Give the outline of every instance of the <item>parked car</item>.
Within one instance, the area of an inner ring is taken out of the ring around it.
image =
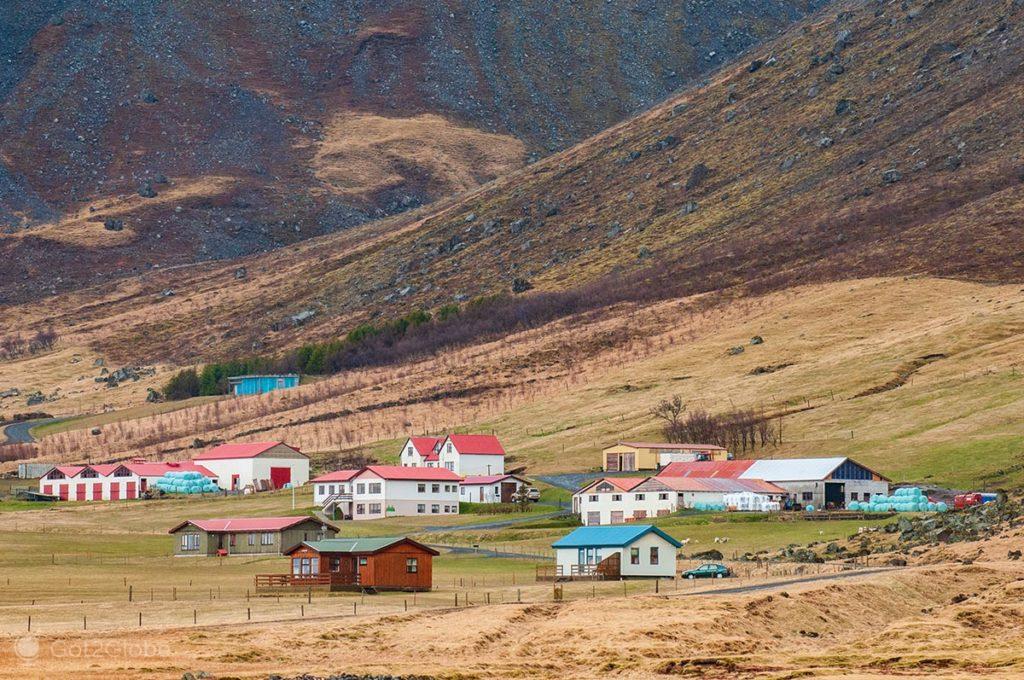
[[[527,490],[527,497],[528,501],[533,502],[539,502],[540,498],[540,492],[537,488],[533,487],[529,487]]]
[[[968,493],[966,494],[959,494],[954,497],[954,509],[961,510],[976,505],[982,504],[983,500],[981,493]]]
[[[683,577],[688,579],[705,578],[724,578],[732,576],[731,570],[725,565],[718,563],[708,563],[682,573]]]

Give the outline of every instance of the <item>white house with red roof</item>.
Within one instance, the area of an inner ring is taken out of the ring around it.
[[[156,480],[170,470],[194,471],[213,479],[217,476],[204,467],[188,461],[178,462],[149,462],[136,460],[127,463],[57,466],[53,467],[41,476],[39,483],[39,493],[55,496],[60,500],[73,501],[90,501],[135,499],[142,495]]]
[[[356,520],[377,519],[390,516],[443,515],[458,514],[460,477],[452,471],[440,468],[370,465],[361,470],[349,480],[352,496],[351,502],[338,504],[344,515]]]
[[[195,457],[194,461],[213,472],[222,488],[228,490],[250,490],[257,491],[283,488],[287,486],[301,486],[309,481],[309,458],[297,449],[281,442],[257,442],[253,443],[226,443],[215,447]]]
[[[317,477],[310,481],[314,490],[314,503],[322,506],[331,498],[349,496],[347,500],[351,501],[351,479],[361,470],[337,470]]]
[[[521,477],[509,474],[502,475],[466,476],[462,481],[460,487],[460,500],[464,502],[477,503],[511,503],[515,501],[516,494],[523,488],[528,486],[528,481]]]
[[[677,506],[676,494],[666,489],[661,492],[646,492],[633,493],[634,489],[646,482],[648,478],[638,477],[608,477],[595,480],[578,491],[573,497],[573,510],[580,515],[581,523],[586,526],[620,524],[630,521],[667,515],[676,510]]]
[[[496,436],[477,434],[450,434],[443,440],[438,449],[439,466],[462,476],[484,476],[505,474],[505,450]]]
[[[439,467],[439,458],[438,451],[444,439],[432,437],[410,437],[402,447],[400,455],[400,465],[407,467]]]

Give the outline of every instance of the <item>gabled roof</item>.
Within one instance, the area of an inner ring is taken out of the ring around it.
[[[677,462],[671,463],[657,473],[657,477],[690,477],[713,478],[729,478],[736,479],[743,475],[754,462],[753,460],[733,460],[731,461],[709,461]]]
[[[458,452],[464,455],[496,455],[505,456],[506,452],[497,437],[493,435],[469,434],[454,434],[448,436],[446,441],[451,441]]]
[[[311,483],[324,482],[343,482],[348,481],[357,475],[361,470],[337,470],[325,474],[311,480]]]
[[[120,463],[112,463],[108,464],[97,464],[86,466],[94,471],[99,475],[105,477],[109,476],[119,468],[124,468],[129,470],[129,472],[133,472],[127,465]]]
[[[464,485],[485,485],[497,483],[506,479],[513,479],[524,482],[528,481],[521,477],[511,474],[503,474],[501,475],[492,475],[466,476],[461,483]]]
[[[204,531],[216,533],[233,532],[280,531],[307,521],[313,521],[321,525],[333,528],[337,528],[315,517],[307,516],[277,517],[247,518],[209,519],[187,520],[170,529],[168,533],[173,533],[187,525],[191,524]]]
[[[194,460],[213,460],[253,458],[279,445],[287,446],[297,453],[302,453],[297,449],[279,441],[277,442],[237,443],[228,443],[222,444],[198,455]]]
[[[603,477],[594,480],[575,493],[582,493],[603,482],[607,482],[621,491],[629,491],[645,482],[649,478],[639,477]]]
[[[745,478],[755,478],[773,481],[816,481],[826,479],[841,465],[848,459],[844,457],[833,457],[829,458],[775,459],[756,460],[741,476]]]
[[[441,553],[431,548],[406,537],[368,537],[366,538],[343,538],[327,539],[316,541],[305,541],[286,552],[285,554],[290,554],[304,546],[312,549],[319,553],[373,554],[400,543],[409,543],[435,556]]]
[[[764,494],[781,495],[787,493],[784,489],[764,480],[758,479],[705,478],[695,477],[658,477],[653,479],[677,492],[706,492],[727,493],[750,492]]]
[[[451,481],[460,482],[462,478],[452,471],[442,468],[412,467],[377,465],[371,465],[362,469],[354,478],[359,477],[366,473],[371,472],[382,479],[391,480],[436,481]]]
[[[552,548],[609,547],[626,547],[648,533],[655,533],[677,548],[682,547],[681,543],[660,529],[652,525],[642,525],[633,525],[593,526],[580,527],[552,544]]]
[[[438,449],[443,440],[439,438],[431,437],[410,437],[409,441],[420,456],[429,461],[438,461]]]
[[[138,462],[125,463],[125,467],[137,475],[149,477],[154,476],[162,476],[171,471],[192,472],[197,472],[208,478],[216,478],[217,476],[206,468],[191,461],[140,461]]]
[[[624,446],[635,448],[674,450],[695,450],[699,451],[712,450],[725,451],[725,448],[717,445],[709,444],[679,443],[662,443],[640,442],[616,442],[615,445]]]
[[[48,469],[41,477],[45,478],[48,475],[54,470],[58,470],[68,478],[73,477],[82,471],[87,466],[71,465],[67,465],[65,466],[54,466]]]

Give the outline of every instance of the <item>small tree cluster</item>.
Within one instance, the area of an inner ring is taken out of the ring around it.
[[[711,414],[703,409],[687,412],[685,402],[677,395],[670,399],[663,400],[650,411],[653,416],[663,421],[662,432],[667,441],[675,443],[689,443],[712,444],[721,446],[734,453],[752,451],[770,445],[777,445],[780,441],[780,435],[772,419],[762,412],[757,412],[752,409],[739,409],[716,415]]]
[[[5,358],[12,359],[27,354],[32,354],[53,349],[58,339],[58,335],[51,327],[37,331],[34,335],[27,338],[19,334],[6,336],[0,340],[0,350]]]

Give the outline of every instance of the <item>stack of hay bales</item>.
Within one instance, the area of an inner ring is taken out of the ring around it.
[[[930,501],[918,487],[905,487],[896,489],[892,496],[877,495],[868,501],[860,502],[853,501],[848,505],[848,509],[870,512],[947,512],[948,506],[944,503],[935,503]]]
[[[154,485],[164,493],[173,494],[190,494],[215,493],[220,491],[219,487],[211,480],[198,472],[192,471],[169,471],[156,481]]]

